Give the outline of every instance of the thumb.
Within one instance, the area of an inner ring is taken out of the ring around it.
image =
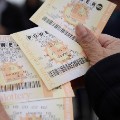
[[[100,57],[101,56],[103,52],[102,51],[102,47],[101,45],[95,36],[92,32],[82,25],[78,24],[80,25],[77,25],[75,29],[76,33],[77,41],[83,49],[85,53],[90,61],[91,62],[95,64],[99,59],[102,59],[97,57],[98,56]]]

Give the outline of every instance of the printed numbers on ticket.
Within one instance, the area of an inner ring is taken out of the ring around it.
[[[72,98],[67,98],[63,99],[53,99],[47,100],[35,101],[22,103],[6,104],[5,103],[4,107],[8,115],[10,116],[11,120],[73,120],[73,113]]]
[[[49,90],[50,90],[61,85],[70,81],[85,74],[89,67],[89,65],[87,61],[87,59],[82,49],[77,42],[71,40],[59,39],[55,37],[55,36],[51,34],[39,27],[37,27],[28,30],[12,34],[13,39],[15,40],[22,50],[28,59],[34,67],[38,73]]]
[[[74,96],[73,91],[71,87],[70,83],[68,83],[55,89],[56,90],[49,91],[42,81],[41,79],[36,72],[25,56],[16,42],[9,36],[0,36],[0,100],[2,103],[13,102],[32,101],[30,100],[45,99],[57,98],[66,97],[72,97]]]
[[[62,35],[66,36],[66,39],[70,39],[75,40],[75,36],[74,31],[75,26],[79,23],[83,24],[88,28],[97,36],[99,36],[106,24],[108,20],[116,6],[116,5],[106,0],[47,0],[38,10],[30,19],[32,21],[38,25],[42,27],[50,32],[55,35]]]

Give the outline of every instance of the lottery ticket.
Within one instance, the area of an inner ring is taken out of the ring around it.
[[[116,6],[116,5],[106,0],[47,0],[38,10],[30,19],[32,21],[38,25],[42,27],[50,32],[55,35],[61,36],[65,35],[66,39],[70,39],[75,40],[75,26],[79,23],[83,24],[85,26],[91,30],[96,36],[99,36],[107,22],[112,13]]]
[[[36,27],[31,29],[16,33],[15,33],[11,35],[20,47],[28,59],[34,67],[39,75],[42,79],[45,84],[49,90],[50,90],[61,85],[70,81],[78,77],[83,75],[88,70],[89,66],[87,59],[82,49],[78,43],[74,41],[65,39],[61,39],[61,37],[58,38],[51,34],[46,31],[40,27]]]
[[[29,102],[21,103],[8,104],[4,105],[4,107],[9,116],[10,116],[11,120],[73,120],[73,113],[72,98],[66,98],[64,99],[52,99],[48,100],[34,101]]]
[[[51,91],[48,91],[48,90],[44,84],[41,79],[36,72],[23,53],[17,43],[9,36],[0,36],[0,101],[2,101],[2,103],[13,102],[32,101],[30,100],[45,99],[57,98],[66,97],[73,97],[74,95],[72,88],[70,83],[68,83],[55,89]]]

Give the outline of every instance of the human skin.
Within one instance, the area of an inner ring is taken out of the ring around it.
[[[76,27],[76,34],[78,42],[83,48],[83,49],[87,56],[90,61],[90,64],[93,65],[102,59],[113,54],[120,52],[120,40],[116,38],[112,37],[108,35],[103,35],[105,34],[100,35],[99,39],[95,38],[95,37],[88,29],[83,27],[83,26],[80,25]],[[72,84],[73,89],[80,87],[84,87],[84,80],[83,78],[79,78],[71,82]],[[1,103],[0,104],[0,120],[10,120],[3,107]],[[116,3],[118,5],[116,10],[120,10],[120,0],[109,0],[112,2]],[[86,36],[83,32],[84,32],[87,31],[87,32]]]
[[[10,120],[10,119],[3,107],[3,106],[0,102],[0,120]]]
[[[76,35],[78,43],[81,45],[88,58],[90,61],[91,66],[95,64],[102,59],[104,59],[106,57],[116,53],[120,52],[120,39],[116,38],[113,37],[108,35],[103,34],[102,33],[98,39],[96,38],[95,37],[87,28],[84,28],[84,26],[80,25],[79,25],[77,26],[76,27]],[[81,77],[76,79],[72,81],[71,82],[72,88],[75,89],[83,87],[85,87],[84,80],[85,82],[84,77],[84,76]],[[108,0],[110,1],[116,4],[117,4],[116,11],[120,11],[120,0]],[[84,33],[84,29],[88,32],[88,33],[85,37],[83,32],[82,34],[82,29]],[[89,39],[90,36],[90,41]],[[83,29],[81,28],[83,27]]]
[[[103,34],[100,35],[99,38],[96,38],[92,32],[82,25],[78,24],[80,25],[75,26],[77,27],[75,28],[77,41],[83,49],[83,50],[88,58],[89,62],[90,62],[90,66],[93,66],[94,65],[99,61],[109,56],[120,52],[120,39],[113,37],[109,35]],[[75,89],[83,87],[85,87],[84,80],[85,82],[84,77],[80,77],[75,80],[71,81],[72,88]]]
[[[100,35],[99,38],[96,38],[94,34],[88,29],[82,25],[80,24],[76,26],[76,29],[75,27],[77,41],[83,49],[83,50],[85,53],[90,63],[90,66],[93,66],[94,65],[99,61],[109,56],[120,52],[120,39],[113,37],[109,35],[103,34]],[[73,89],[78,89],[76,88],[84,87],[84,77],[80,77],[75,80],[71,81],[71,82]]]
[[[109,56],[120,52],[120,39],[104,34],[101,34],[99,38],[97,39],[91,31],[86,28],[82,25],[78,25],[77,27],[76,25],[76,33],[77,41],[81,46],[83,49],[83,50],[88,58],[88,59],[90,62],[90,64],[91,66],[95,64],[99,61]]]

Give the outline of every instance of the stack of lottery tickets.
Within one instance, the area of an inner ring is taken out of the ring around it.
[[[0,99],[6,111],[12,120],[74,120],[73,113],[72,97],[74,97],[74,93],[71,86],[70,81],[75,79],[85,74],[89,68],[89,64],[87,58],[79,44],[76,42],[75,31],[75,27],[78,23],[82,24],[92,31],[95,36],[99,37],[108,20],[116,6],[116,5],[106,0],[56,0],[46,0],[42,6],[38,10],[30,19],[32,21],[38,25],[38,27],[33,28],[23,31],[11,34],[10,36],[0,36]]]

